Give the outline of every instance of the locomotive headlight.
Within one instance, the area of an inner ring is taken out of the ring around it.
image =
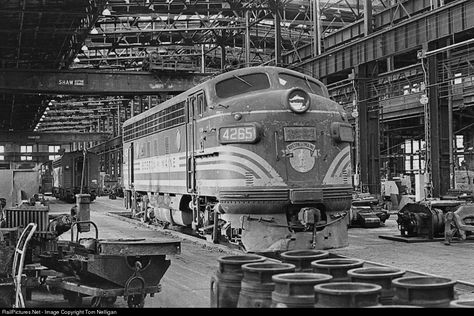
[[[308,110],[310,106],[310,98],[308,94],[308,93],[303,90],[299,89],[292,89],[287,95],[287,99],[288,105],[292,111],[298,113],[302,113]]]

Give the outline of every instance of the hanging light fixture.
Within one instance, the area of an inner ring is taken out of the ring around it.
[[[110,16],[111,15],[111,11],[107,8],[106,8],[102,11],[102,15],[106,16]]]
[[[90,34],[95,35],[99,33],[97,29],[94,27],[93,27],[90,32]]]
[[[82,51],[88,51],[88,47],[84,44],[81,48]]]
[[[76,56],[74,60],[72,60],[76,63],[79,63],[80,61],[81,60],[77,57]]]

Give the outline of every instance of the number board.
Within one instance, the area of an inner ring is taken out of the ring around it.
[[[220,127],[218,137],[219,135],[219,142],[223,144],[230,143],[252,143],[256,142],[258,137],[257,133],[257,129],[255,125],[245,125],[241,126],[234,126]]]
[[[287,141],[316,141],[317,139],[316,132],[316,128],[312,127],[284,127],[284,140]]]

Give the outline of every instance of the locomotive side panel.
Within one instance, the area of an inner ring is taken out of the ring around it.
[[[174,193],[186,193],[186,171],[184,145],[184,140],[182,136],[184,132],[184,125],[176,128],[163,131],[133,141],[134,153],[133,159],[129,158],[130,150],[128,150],[124,160],[124,181],[126,189],[131,189],[130,183],[133,183],[133,187],[136,191],[149,192]],[[125,143],[125,148],[130,148],[130,143]],[[131,179],[131,167],[133,170],[133,179]],[[133,167],[129,165],[133,162]]]

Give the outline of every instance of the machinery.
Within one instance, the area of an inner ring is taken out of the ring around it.
[[[445,237],[445,223],[447,214],[453,214],[459,228],[468,235],[471,234],[474,227],[474,203],[467,202],[462,200],[427,200],[414,203],[407,203],[398,213],[397,223],[402,236],[411,237],[420,237],[429,239],[433,239],[437,237]]]
[[[96,238],[86,238],[74,240],[73,235],[71,241],[58,241],[56,250],[44,252],[40,255],[40,261],[43,266],[62,273],[64,275],[47,280],[47,284],[64,290],[64,296],[72,306],[81,307],[83,296],[92,296],[92,307],[111,307],[119,295],[127,300],[128,307],[143,307],[146,294],[153,295],[161,290],[160,281],[170,265],[170,260],[166,259],[166,255],[180,253],[180,243],[172,240],[146,241],[142,239],[129,240],[125,239],[113,240],[105,240],[99,239],[96,225]],[[85,221],[74,224],[94,224],[91,222]]]
[[[126,207],[134,217],[156,220],[165,223],[187,227],[196,233],[215,242],[229,243],[249,252],[267,252],[306,248],[327,249],[348,246],[347,229],[352,198],[351,157],[350,145],[354,140],[353,129],[342,106],[330,99],[326,86],[319,81],[302,73],[279,67],[262,66],[244,68],[227,72],[212,78],[124,122],[123,127],[123,182]]]
[[[384,209],[379,200],[375,197],[371,195],[366,194],[362,195],[357,193],[353,198],[350,214],[351,223],[350,225],[354,227],[359,227],[368,228],[379,227],[384,224],[386,220],[391,216],[388,211]]]
[[[100,239],[98,227],[88,219],[89,194],[83,194],[77,200],[77,208],[70,214],[49,214],[49,206],[38,203],[24,203],[20,206],[4,209],[4,227],[0,229],[0,295],[0,307],[11,307],[13,286],[10,276],[14,245],[24,228],[34,224],[35,229],[27,248],[22,254],[25,268],[26,281],[21,285],[25,287],[27,301],[31,296],[31,292],[35,287],[44,285],[62,290],[65,298],[73,307],[80,307],[84,296],[92,296],[92,307],[109,307],[113,305],[118,296],[123,296],[129,307],[143,307],[146,295],[153,295],[161,290],[160,281],[170,265],[170,260],[165,256],[180,253],[180,242],[166,239],[145,240],[141,239],[125,240]],[[89,233],[92,226],[95,231],[93,237],[79,238],[80,233]],[[70,240],[57,238],[68,231],[72,232]]]

